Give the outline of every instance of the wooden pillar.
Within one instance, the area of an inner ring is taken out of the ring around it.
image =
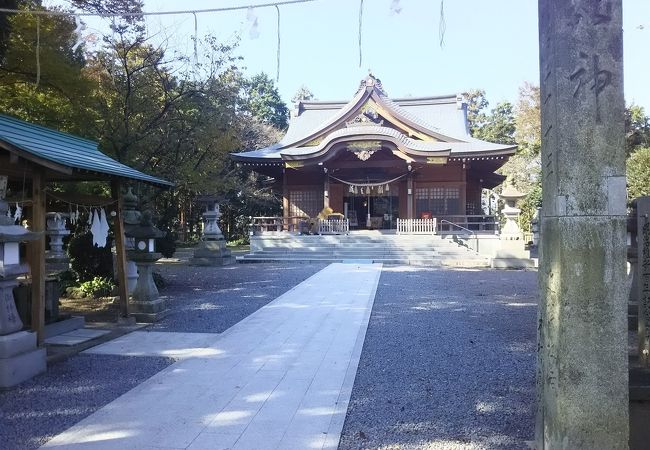
[[[128,303],[128,283],[126,271],[126,253],[123,218],[123,199],[120,180],[114,179],[111,183],[111,193],[112,197],[116,202],[116,215],[114,219],[114,228],[116,252],[117,274],[118,278],[119,312],[121,318],[129,318]]]
[[[326,208],[330,206],[330,183],[329,176],[326,171],[324,175],[323,192],[323,208]]]
[[[413,219],[414,213],[414,201],[413,203],[414,195],[414,184],[411,171],[407,176],[407,219]]]
[[[282,187],[283,191],[283,221],[286,232],[290,229],[290,225],[288,221],[290,211],[289,198],[289,191],[288,186],[287,173],[286,169],[283,169],[283,183]]]
[[[33,170],[32,187],[32,219],[31,230],[42,234],[38,239],[28,243],[28,257],[30,265],[32,282],[31,289],[31,329],[37,333],[37,342],[39,346],[43,343],[44,335],[45,301],[44,302],[45,290],[45,216],[46,212],[45,199],[45,177],[43,168],[38,167]]]
[[[463,160],[461,178],[462,183],[460,187],[459,197],[460,207],[460,211],[459,211],[461,215],[467,215],[467,164],[465,160]]]

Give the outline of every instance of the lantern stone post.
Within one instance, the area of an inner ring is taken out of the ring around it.
[[[504,188],[499,196],[505,203],[501,212],[505,217],[506,221],[500,233],[500,237],[498,247],[492,260],[492,267],[497,268],[525,268],[534,266],[534,261],[530,259],[530,252],[526,249],[523,234],[518,224],[518,221],[521,210],[516,207],[516,202],[526,196],[517,190],[510,184]]]
[[[226,242],[218,223],[221,213],[219,208],[219,204],[215,201],[210,205],[206,206],[206,210],[203,214],[204,226],[200,242],[190,262],[191,265],[204,266],[219,266],[227,264],[231,261],[231,254],[230,250],[226,248]]]
[[[164,299],[159,298],[159,293],[153,279],[153,265],[163,256],[155,250],[155,238],[164,237],[164,233],[153,225],[150,211],[144,211],[142,215],[140,224],[128,227],[125,231],[126,236],[133,239],[133,249],[127,251],[128,259],[132,261],[137,265],[138,273],[138,279],[129,304],[129,312],[139,322],[153,323],[159,321],[169,313]]]

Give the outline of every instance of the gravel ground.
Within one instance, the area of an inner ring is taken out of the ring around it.
[[[347,415],[339,449],[525,449],[534,434],[534,398],[537,294],[537,273],[523,271],[465,270],[442,270],[401,267],[385,267],[380,280]]]
[[[220,267],[199,267],[175,264],[167,264],[157,265],[155,270],[163,275],[166,285],[159,293],[167,299],[171,314],[148,329],[152,331],[193,332],[218,333],[222,332],[317,272],[327,264],[296,264],[237,264]]]
[[[47,441],[173,363],[174,359],[154,357],[130,357],[81,354],[51,366],[47,372],[8,391],[0,391],[0,447],[4,450],[24,450],[38,448]]]

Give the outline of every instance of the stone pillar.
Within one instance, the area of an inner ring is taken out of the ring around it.
[[[126,193],[123,196],[123,220],[125,231],[127,231],[131,228],[139,225],[141,218],[141,213],[138,209],[138,198],[132,191],[132,187],[129,186]],[[136,286],[138,278],[138,271],[137,266],[134,261],[127,259],[126,268],[126,272],[128,293],[132,294]],[[125,246],[126,250],[134,250],[134,238],[126,236],[125,239]]]
[[[538,330],[537,402],[536,445],[538,449],[628,449],[628,363],[627,358],[626,220],[622,23],[622,0],[539,0],[540,68],[542,131],[543,207],[541,221],[540,300]]]

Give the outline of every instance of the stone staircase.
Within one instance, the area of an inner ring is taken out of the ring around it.
[[[458,267],[490,267],[490,260],[446,237],[434,235],[407,235],[383,234],[377,231],[356,231],[346,235],[306,235],[302,236],[279,233],[251,237],[251,252],[236,259],[239,263],[300,261],[309,262],[340,262],[352,260],[365,260],[387,264]]]

